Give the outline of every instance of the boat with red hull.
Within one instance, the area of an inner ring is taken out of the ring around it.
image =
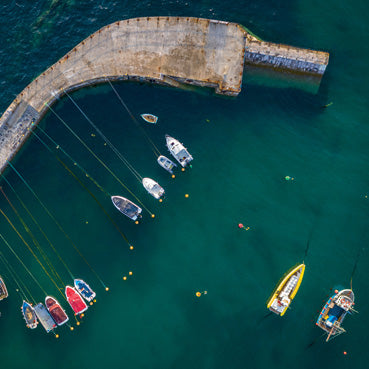
[[[68,302],[75,313],[77,315],[82,313],[88,309],[88,307],[84,300],[80,295],[74,288],[70,286],[66,286],[65,290],[65,294]]]
[[[48,295],[45,299],[45,305],[49,312],[52,317],[57,324],[59,326],[60,326],[67,322],[69,319],[67,315],[61,306],[56,299]]]

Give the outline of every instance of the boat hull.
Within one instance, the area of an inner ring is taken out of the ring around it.
[[[165,192],[163,188],[156,182],[150,178],[143,178],[142,183],[144,187],[150,195],[152,195],[154,198],[159,199],[163,196]]]
[[[271,311],[278,315],[283,316],[286,312],[292,301],[296,295],[302,281],[305,269],[305,264],[301,264],[296,266],[289,270],[276,287],[267,303],[267,308]]]
[[[74,288],[70,286],[66,286],[65,290],[65,294],[68,302],[76,315],[80,314],[84,312],[88,309],[88,306],[80,295]]]
[[[21,307],[23,317],[26,322],[26,326],[31,329],[33,329],[37,328],[38,322],[36,314],[31,304],[25,301],[23,301],[22,308]]]
[[[2,277],[0,275],[0,301],[8,297],[8,292],[4,281]]]
[[[141,118],[147,122],[148,123],[152,124],[156,124],[158,120],[158,117],[152,114],[141,114]]]
[[[57,324],[59,326],[60,326],[66,323],[69,319],[67,315],[61,306],[56,299],[48,295],[45,299],[45,305],[49,312],[52,317]]]
[[[58,326],[57,325],[48,311],[45,306],[41,303],[39,303],[34,307],[34,311],[39,321],[46,331],[48,333]]]
[[[186,148],[179,141],[172,137],[168,135],[165,135],[166,141],[166,145],[168,149],[171,154],[179,163],[182,167],[186,167],[193,159],[193,158]]]
[[[131,219],[135,221],[136,220],[141,216],[142,209],[135,204],[131,201],[121,196],[111,196],[111,199],[115,207],[123,214]]]
[[[79,293],[86,301],[91,302],[96,296],[96,294],[86,282],[81,279],[75,279],[74,282],[74,286],[75,288]]]

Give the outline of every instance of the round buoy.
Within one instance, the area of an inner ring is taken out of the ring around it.
[[[84,222],[87,224],[88,224],[88,221]]]
[[[171,177],[174,179],[175,177],[174,173]]]
[[[72,327],[71,325],[70,330],[73,331],[74,329],[73,325]]]
[[[240,229],[244,228],[244,225],[241,223],[239,223],[238,226]]]
[[[164,200],[160,199],[159,198],[159,202],[162,202]]]
[[[199,297],[201,296],[201,292],[196,292],[196,296]]]
[[[155,214],[151,214],[151,218],[155,218]]]
[[[90,303],[90,306],[94,305],[93,304],[92,300]]]
[[[185,168],[182,168],[181,171],[184,172],[185,170]]]
[[[84,314],[81,314],[80,317],[83,318],[84,316]]]
[[[132,271],[129,271],[129,274],[130,276],[134,274],[133,273]]]
[[[109,288],[107,287],[104,289],[107,291],[109,291]]]
[[[347,355],[347,352],[345,351],[342,352],[344,353],[342,354]]]
[[[336,295],[339,291],[337,289],[333,292],[335,292]]]
[[[134,248],[131,244],[130,246],[130,250],[133,250]]]
[[[77,323],[76,321],[76,325],[79,326],[80,324],[79,320]]]
[[[249,230],[250,228],[251,227],[247,227],[246,230]]]
[[[57,334],[54,336],[57,338],[59,338],[59,335]]]
[[[185,198],[188,198],[189,196],[189,194],[185,194]]]
[[[125,276],[123,276],[123,280],[126,280],[128,278]]]
[[[139,220],[138,222],[136,219],[135,224],[139,224]]]

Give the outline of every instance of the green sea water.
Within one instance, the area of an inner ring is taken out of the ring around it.
[[[220,97],[208,90],[186,91],[139,83],[115,83],[115,87],[134,115],[148,112],[160,116],[157,126],[141,124],[162,154],[167,155],[164,134],[170,134],[185,144],[194,157],[193,168],[183,173],[177,170],[175,179],[158,166],[152,150],[108,84],[73,92],[73,99],[143,176],[154,178],[166,189],[166,198],[162,204],[147,195],[141,185],[103,142],[66,96],[56,103],[54,109],[155,215],[153,220],[146,211],[141,224],[136,225],[115,210],[107,197],[61,156],[87,185],[134,246],[132,251],[96,203],[63,168],[35,137],[31,138],[12,162],[57,219],[110,290],[105,292],[103,286],[74,250],[13,170],[8,169],[5,175],[37,219],[75,276],[84,278],[97,292],[97,301],[86,313],[79,327],[74,323],[72,311],[3,217],[0,222],[0,231],[49,294],[54,295],[65,307],[75,329],[58,328],[59,340],[39,326],[34,332],[26,328],[20,313],[21,300],[6,270],[0,265],[0,273],[6,279],[10,296],[0,303],[0,336],[1,368],[172,368],[218,369],[259,368],[366,368],[369,357],[365,344],[368,338],[368,241],[369,181],[367,63],[369,52],[366,42],[368,4],[363,1],[253,1],[132,1],[6,1],[0,5],[1,46],[0,51],[0,112],[4,111],[14,98],[30,81],[91,33],[116,20],[149,15],[197,16],[241,23],[264,40],[330,52],[330,63],[318,88],[286,78],[282,80],[245,70],[242,91],[237,98]],[[50,111],[39,125],[109,192],[132,198],[82,146]],[[335,288],[349,288],[352,272],[358,313],[345,319],[347,333],[326,344],[315,322],[323,304]],[[301,287],[289,310],[283,318],[268,315],[266,301],[284,271],[303,260],[307,243],[306,272]],[[65,283],[72,283],[67,271],[50,250],[6,183],[1,181],[4,190],[42,245]],[[46,297],[2,243],[0,248],[38,302]],[[1,196],[0,206],[28,242],[33,244],[6,200]],[[240,222],[250,227],[248,231],[237,229]],[[198,291],[208,291],[199,298],[194,295]],[[285,175],[295,178],[286,182]]]

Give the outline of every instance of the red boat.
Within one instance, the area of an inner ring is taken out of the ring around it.
[[[52,317],[59,326],[60,326],[67,322],[69,319],[67,315],[56,299],[48,295],[45,299],[45,305],[49,312]]]
[[[74,288],[70,286],[66,286],[65,290],[65,294],[68,302],[75,313],[77,315],[82,313],[88,309],[88,306],[80,295]]]

